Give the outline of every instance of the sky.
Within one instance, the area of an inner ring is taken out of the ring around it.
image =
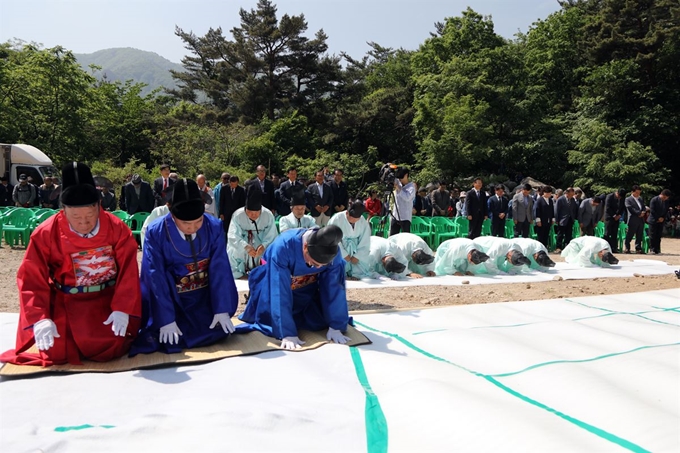
[[[112,47],[130,47],[154,52],[178,64],[187,53],[178,37],[174,35],[176,25],[201,37],[211,28],[221,27],[226,38],[231,38],[229,31],[240,23],[239,8],[248,10],[256,7],[257,0],[23,0],[0,0],[0,43],[16,38],[24,41],[40,43],[46,47],[61,46],[76,53],[89,53]],[[481,15],[491,15],[497,34],[510,39],[519,31],[527,32],[531,24],[560,9],[556,0],[381,0],[275,0],[279,19],[283,14],[296,15],[303,13],[308,23],[308,37],[312,37],[317,30],[323,29],[328,36],[329,53],[338,55],[343,51],[358,60],[369,50],[367,42],[372,41],[386,47],[414,50],[434,31],[434,23],[449,17],[459,16],[469,6]]]

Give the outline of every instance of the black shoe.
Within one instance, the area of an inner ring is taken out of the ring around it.
[[[622,253],[627,254],[631,254],[631,250],[627,249]]]
[[[642,250],[636,250],[636,254],[644,254],[644,251]]]

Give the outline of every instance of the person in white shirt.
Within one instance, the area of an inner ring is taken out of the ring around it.
[[[196,181],[200,191],[208,195],[210,197],[203,197],[207,200],[205,204],[205,213],[212,215],[213,217],[217,217],[216,213],[216,209],[214,201],[214,197],[213,192],[211,188],[207,186],[205,175],[199,174],[196,179]]]
[[[409,233],[411,225],[413,201],[416,194],[416,189],[414,184],[409,182],[410,170],[406,168],[401,167],[396,170],[396,176],[394,184],[394,202],[391,211],[392,215],[390,227],[390,236],[403,232]]]

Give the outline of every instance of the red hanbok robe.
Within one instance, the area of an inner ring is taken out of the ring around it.
[[[7,351],[0,356],[0,361],[18,364],[49,366],[55,364],[80,364],[82,359],[104,362],[119,357],[127,353],[138,331],[141,313],[141,297],[137,257],[137,245],[128,226],[111,214],[100,209],[98,233],[94,237],[85,239],[71,230],[63,211],[42,223],[33,233],[23,261],[18,271],[17,280],[20,297],[20,316],[17,335],[16,349]],[[55,323],[59,337],[55,337],[53,346],[46,351],[26,352],[34,343],[33,324],[48,317]],[[114,336],[110,325],[103,325],[112,311],[122,311],[130,316],[126,337]],[[115,278],[115,284],[98,292],[67,294],[55,288],[54,281],[67,286],[92,286],[110,282]]]

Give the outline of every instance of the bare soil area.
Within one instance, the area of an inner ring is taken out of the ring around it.
[[[680,288],[680,280],[674,274],[669,275],[622,278],[598,278],[590,280],[569,280],[534,283],[522,283],[503,285],[437,286],[373,289],[351,289],[347,291],[350,310],[371,310],[416,309],[425,307],[545,299],[627,293],[676,288]],[[16,280],[16,273],[26,251],[22,248],[11,248],[4,245],[0,250],[0,312],[19,312],[19,301]],[[659,260],[680,268],[680,238],[663,238],[661,255],[617,255],[620,260],[630,260],[638,258]],[[245,305],[244,293],[239,293],[239,312]],[[564,261],[558,254],[552,254],[551,258],[557,262]],[[141,259],[141,251],[137,258]]]

